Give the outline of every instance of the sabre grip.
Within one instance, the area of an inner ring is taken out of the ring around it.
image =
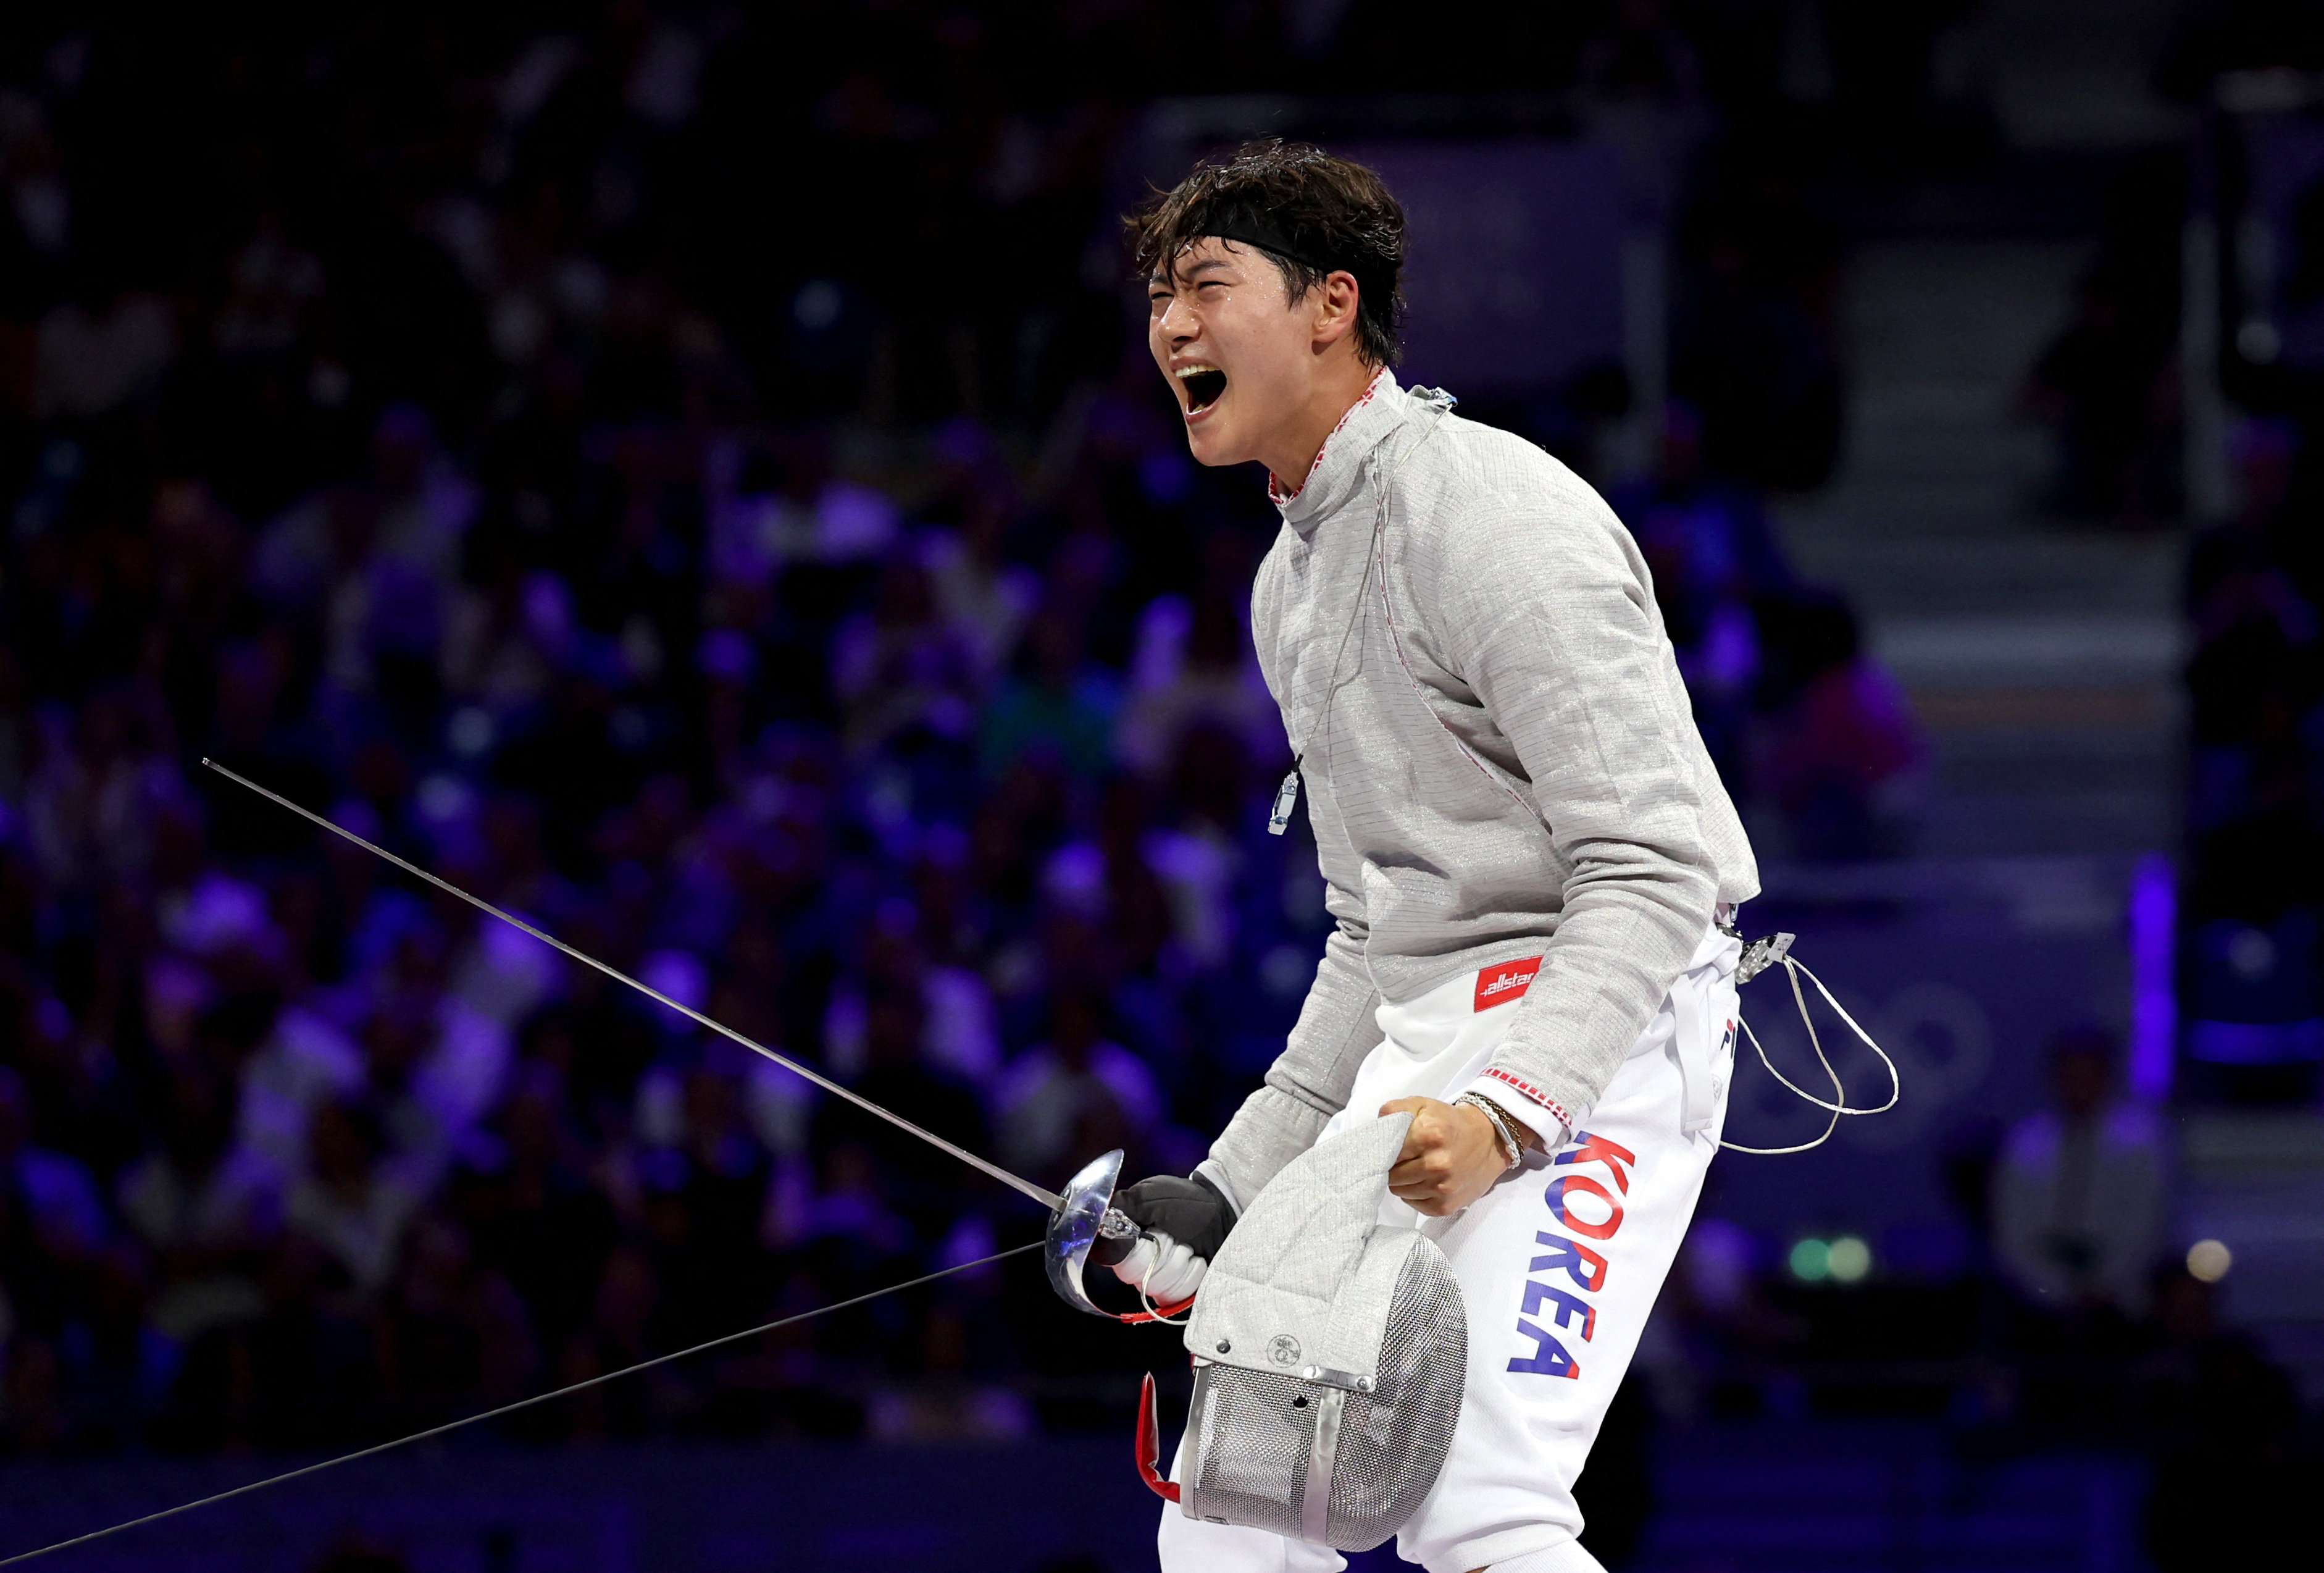
[[[1198,1175],[1190,1179],[1173,1176],[1150,1176],[1118,1192],[1111,1204],[1139,1226],[1140,1235],[1161,1233],[1189,1247],[1194,1256],[1205,1261],[1213,1256],[1235,1222],[1234,1211],[1222,1193],[1207,1180]],[[1136,1237],[1115,1239],[1101,1235],[1091,1249],[1090,1259],[1101,1265],[1111,1266],[1123,1260],[1138,1242]]]

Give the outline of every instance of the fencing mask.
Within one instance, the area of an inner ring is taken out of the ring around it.
[[[1461,1409],[1466,1359],[1466,1309],[1443,1250],[1416,1229],[1378,1222],[1388,1180],[1411,1119],[1403,1114],[1366,1123],[1316,1145],[1281,1170],[1235,1224],[1204,1277],[1185,1337],[1195,1371],[1181,1483],[1166,1482],[1157,1472],[1151,1377],[1141,1402],[1139,1460],[1148,1484],[1198,1520],[1253,1527],[1345,1550],[1369,1550],[1394,1534],[1420,1505],[1441,1470]]]

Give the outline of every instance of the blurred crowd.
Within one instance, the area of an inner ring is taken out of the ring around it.
[[[0,98],[0,1452],[326,1446],[430,1423],[1031,1239],[1038,1211],[945,1157],[206,770],[208,755],[940,1133],[1048,1185],[1116,1145],[1133,1171],[1185,1168],[1271,1058],[1305,994],[1327,921],[1309,841],[1264,833],[1286,744],[1248,647],[1246,585],[1276,526],[1257,477],[1196,469],[1123,310],[1118,147],[1140,98],[1378,59],[1395,18],[1362,4],[1314,39],[1269,7],[1213,7],[1219,46],[1188,76],[1139,6],[653,8],[621,0],[567,30],[518,15],[355,11],[289,28],[177,23],[122,41],[10,23]],[[1708,149],[1683,247],[1710,309],[1690,318],[1658,464],[1612,497],[1644,541],[1711,745],[1738,791],[1773,804],[1809,853],[1877,853],[1919,745],[1841,602],[1798,584],[1772,542],[1757,489],[1821,479],[1837,443],[1838,375],[1821,302],[1833,259],[1770,159],[1719,172],[1758,89],[1702,31],[1735,21],[1629,0],[1546,30],[1525,85],[1572,88],[1606,114],[1659,105]],[[1020,1259],[512,1421],[522,1432],[1006,1436],[1073,1420],[1093,1372],[1143,1361],[1146,1346],[1094,1345]]]
[[[2312,522],[2319,502],[2318,425],[2313,416],[2291,413],[2250,419],[2235,434],[2237,503],[2231,516],[2198,535],[2190,556],[2185,600],[2194,645],[2186,673],[2190,705],[2190,845],[2181,971],[2189,1061],[2209,1094],[2246,1102],[2312,1102],[2324,1051],[2324,937],[2313,893],[2324,872],[2324,663],[2319,663],[2324,574]]]
[[[1940,1425],[1963,1494],[2004,1462],[2055,1449],[2143,1457],[2153,1470],[2135,1532],[2153,1565],[2170,1573],[2215,1567],[2222,1551],[2264,1564],[2293,1529],[2294,1506],[2324,1480],[2324,1451],[2295,1378],[2222,1309],[2230,1252],[2217,1240],[2175,1250],[2171,1203],[2180,1180],[2167,1115],[2125,1087],[2120,1042],[2087,1022],[2061,1029],[2049,1042],[2047,1105],[2007,1125],[1971,1120],[1932,1154],[1954,1217],[1950,1226],[1896,1226],[1877,1241],[1808,1239],[1783,1246],[1721,1216],[1718,1167],[1625,1389],[1631,1419],[1591,1458],[1617,1523],[1635,1535],[1653,1506],[1639,1438],[1661,1420],[1923,1415]]]
[[[0,1430],[14,1448],[318,1445],[410,1427],[981,1255],[1038,1230],[1038,1216],[946,1158],[209,773],[217,758],[949,1137],[1049,1183],[1113,1145],[1138,1169],[1184,1165],[1288,1023],[1324,921],[1312,864],[1254,821],[1252,784],[1285,751],[1247,647],[1241,595],[1269,519],[1255,486],[1197,474],[1148,388],[1119,386],[1112,325],[1036,453],[1010,444],[987,382],[1084,296],[1070,272],[1100,214],[1087,150],[1102,103],[978,100],[990,49],[964,21],[886,78],[837,58],[779,131],[809,140],[819,190],[764,193],[787,243],[780,343],[754,363],[671,258],[716,96],[719,31],[615,7],[598,37],[518,36],[503,54],[447,28],[318,41],[306,57],[239,51],[232,197],[172,273],[113,248],[81,142],[113,133],[102,68],[12,97],[15,306],[30,341],[0,673],[8,1055],[0,1073]],[[548,1432],[691,1429],[1010,1435],[1032,1424],[990,1272],[542,1416]],[[917,247],[948,253],[965,283],[979,231],[1023,248],[1007,286],[929,291]],[[69,174],[52,231],[26,192]],[[900,391],[937,381],[935,419]],[[1062,303],[1021,295],[1063,271]],[[358,189],[309,188],[318,164]]]

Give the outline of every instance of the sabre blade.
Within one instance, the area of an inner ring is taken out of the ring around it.
[[[738,1032],[679,1002],[353,832],[207,757],[200,761],[205,767],[360,847],[422,880],[768,1059],[1015,1189],[1055,1213],[1064,1206],[1062,1198],[904,1118],[811,1069],[759,1043]]]

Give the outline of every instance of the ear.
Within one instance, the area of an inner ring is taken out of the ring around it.
[[[1307,301],[1311,315],[1311,347],[1317,355],[1354,336],[1359,321],[1360,287],[1352,273],[1341,269],[1329,274],[1323,282],[1310,291]]]

